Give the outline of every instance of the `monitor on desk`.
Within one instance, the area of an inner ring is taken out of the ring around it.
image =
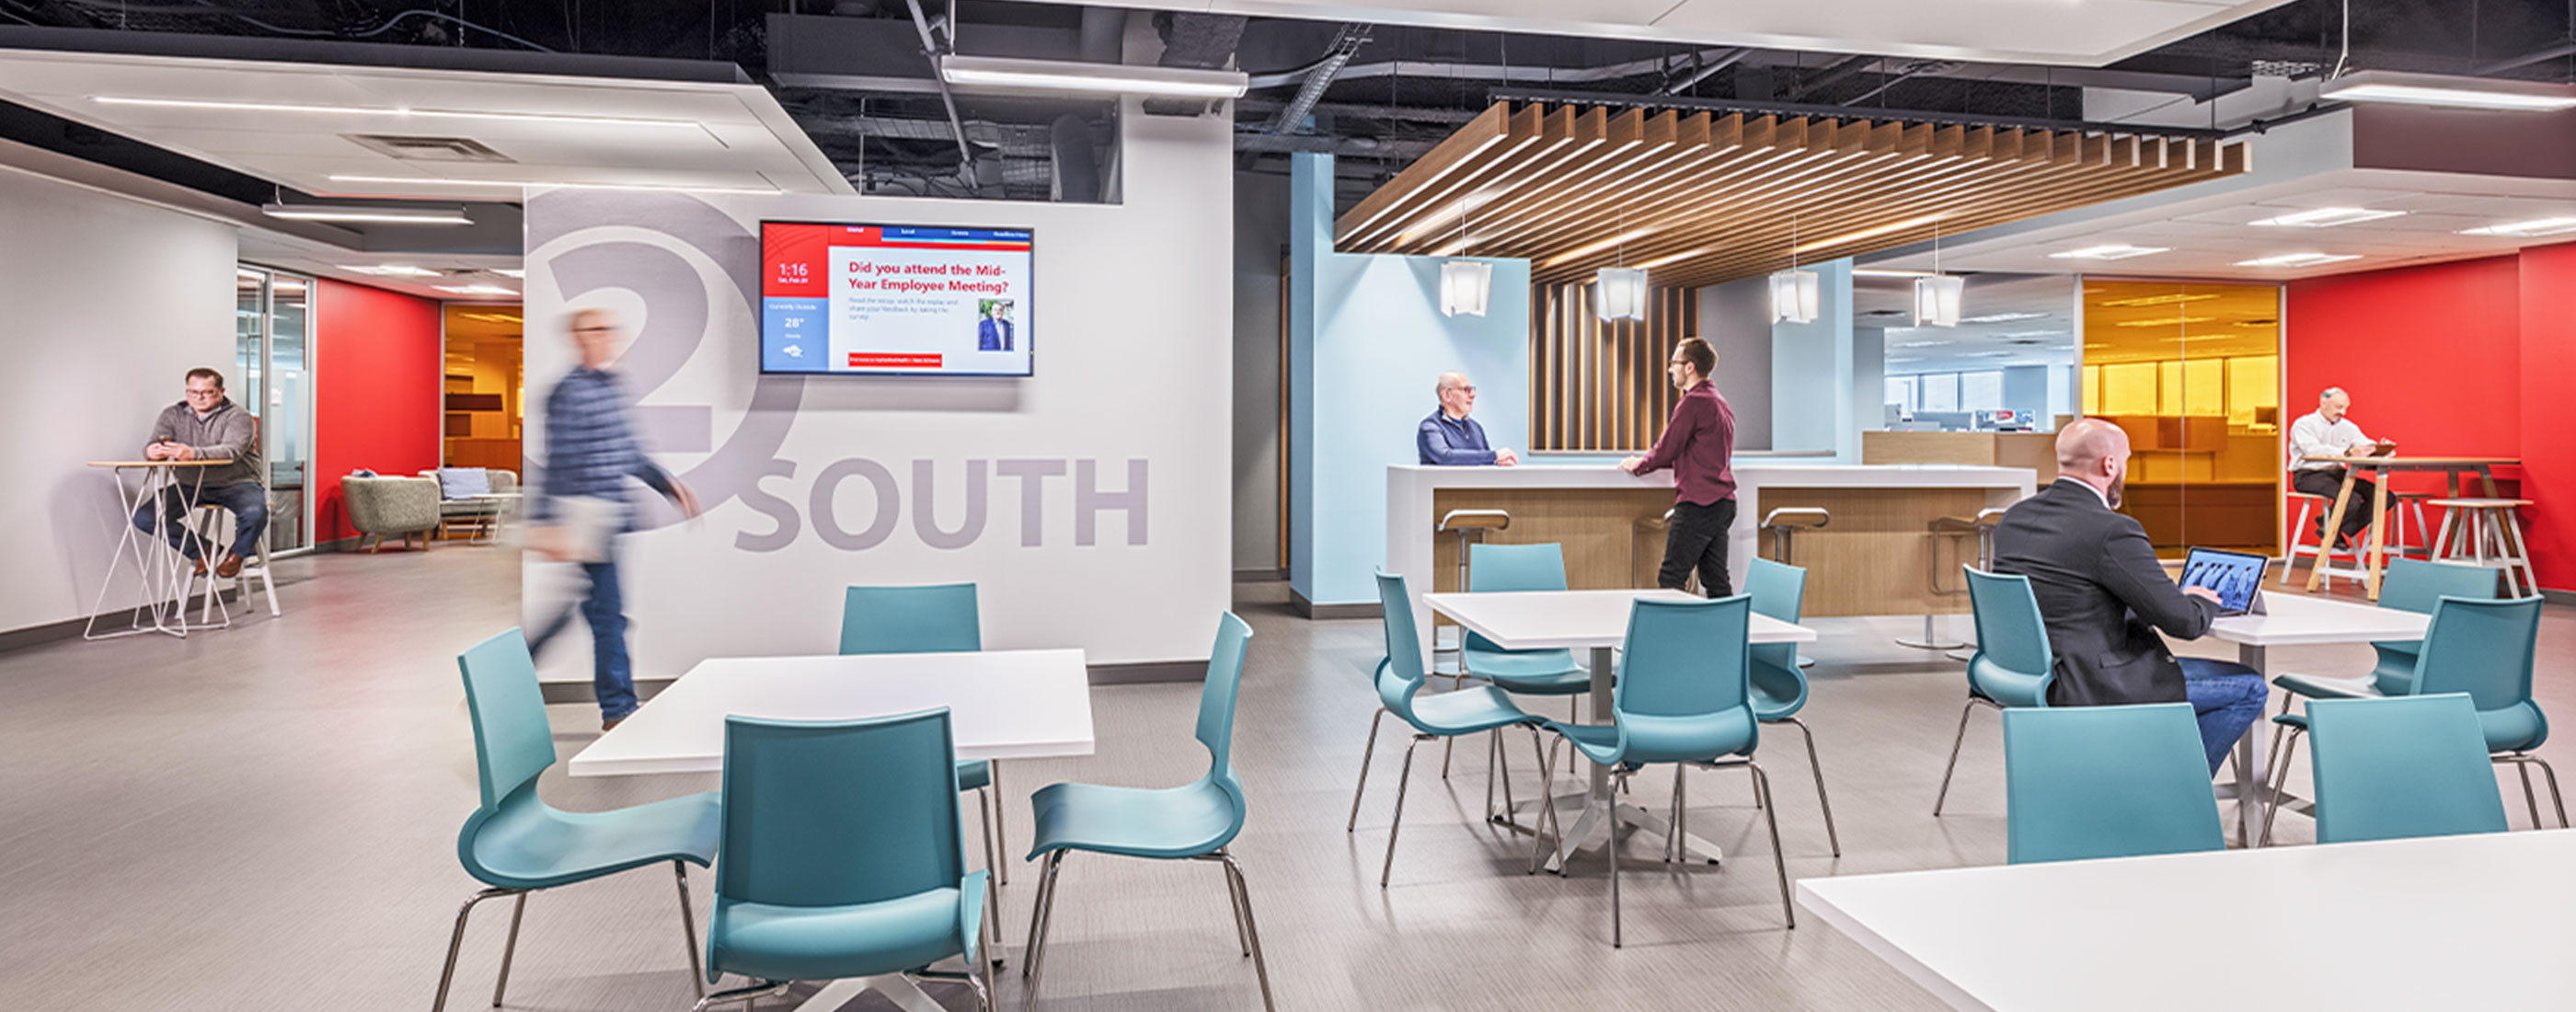
[[[2219,594],[2222,617],[2261,612],[2260,585],[2269,563],[2268,557],[2256,554],[2196,547],[2188,550],[2178,584],[2184,587],[2206,587]]]

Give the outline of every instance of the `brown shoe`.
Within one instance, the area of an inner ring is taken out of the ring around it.
[[[613,730],[623,722],[625,718],[622,717],[618,718],[603,720],[601,727],[603,733]]]
[[[218,577],[229,579],[237,576],[243,565],[243,559],[238,555],[227,553],[226,557],[215,567],[215,572]]]
[[[192,571],[194,576],[202,576],[206,575],[208,568],[205,560],[201,557],[191,560],[193,568]]]

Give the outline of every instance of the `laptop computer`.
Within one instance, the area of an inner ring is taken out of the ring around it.
[[[2217,592],[2220,598],[2221,617],[2265,613],[2260,587],[2269,564],[2268,556],[2242,552],[2195,547],[2188,550],[2178,584],[2185,587],[2202,586]]]

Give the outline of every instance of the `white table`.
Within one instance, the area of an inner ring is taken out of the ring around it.
[[[947,706],[956,756],[962,760],[1088,756],[1095,750],[1085,654],[1077,649],[705,659],[569,761],[570,776],[721,772],[726,716],[817,720],[881,717]],[[819,1012],[838,1008],[865,990],[876,990],[912,1012],[939,1012],[942,1008],[905,977],[893,976],[831,982],[799,1007]]]
[[[1809,879],[1797,882],[1797,900],[1956,1009],[1995,1012],[2164,1010],[2205,1008],[2378,1010],[2566,1008],[2576,992],[2576,915],[2576,831],[2557,830]]]
[[[1640,600],[1693,601],[1701,598],[1675,589],[1523,592],[1435,593],[1421,595],[1428,608],[1504,649],[1590,649],[1590,718],[1597,723],[1607,723],[1612,712],[1616,648],[1624,642],[1634,603]],[[1638,806],[1617,803],[1610,790],[1607,768],[1593,768],[1589,793],[1569,799],[1583,806],[1571,829],[1561,837],[1552,865],[1560,865],[1564,857],[1612,819],[1667,837],[1671,829],[1662,818]],[[1758,614],[1750,615],[1750,644],[1807,643],[1819,638],[1813,630]],[[1716,846],[1694,836],[1684,836],[1684,845],[1714,863],[1722,856]],[[1557,802],[1544,796],[1534,805]]]
[[[567,773],[577,776],[721,772],[726,716],[824,720],[889,716],[948,706],[957,756],[962,760],[1088,756],[1095,749],[1084,653],[1076,648],[943,653],[705,659],[571,759]]]
[[[2429,615],[2348,602],[2265,591],[2260,592],[2268,613],[2220,618],[2211,624],[2210,637],[2238,644],[2239,661],[2269,678],[2267,651],[2268,647],[2386,641],[2421,640],[2429,625]],[[2270,723],[2266,718],[2251,725],[2237,743],[2235,756],[2238,778],[2231,795],[2239,800],[2239,839],[2250,846],[2260,832],[2265,804],[2295,800],[2266,798],[2268,752],[2258,740]]]
[[[160,504],[165,490],[179,491],[181,525],[196,512],[205,468],[231,464],[229,459],[189,460],[91,460],[86,466],[110,470],[119,492],[121,534],[84,630],[84,639],[100,640],[154,631],[185,639],[191,628],[184,615],[194,573],[183,555],[169,548],[170,512]],[[96,622],[105,607],[119,567],[129,557],[133,559],[141,599],[127,628],[98,632]],[[148,504],[152,507],[153,527],[147,532],[131,524],[132,515]],[[211,541],[199,546],[209,566],[219,559]],[[130,473],[141,475],[129,494],[126,476]]]

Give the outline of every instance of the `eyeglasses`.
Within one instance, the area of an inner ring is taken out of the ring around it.
[[[616,332],[619,328],[615,326],[594,326],[590,327],[579,327],[573,328],[573,333],[610,332]]]
[[[1453,391],[1466,393],[1471,395],[1477,393],[1477,387],[1470,385],[1461,385],[1448,388]]]

